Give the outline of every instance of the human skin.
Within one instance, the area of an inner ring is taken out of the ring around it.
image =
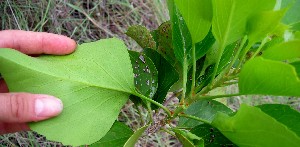
[[[60,114],[63,108],[63,104],[59,99],[52,96],[41,94],[19,93],[10,93],[4,79],[0,79],[0,135],[2,134],[11,133],[19,131],[30,130],[26,123],[39,121],[54,117]],[[76,48],[76,42],[73,40],[65,36],[42,32],[35,32],[16,30],[4,30],[0,32],[0,48],[9,48],[17,50],[25,54],[31,55],[48,54],[60,55],[69,54],[73,52]]]

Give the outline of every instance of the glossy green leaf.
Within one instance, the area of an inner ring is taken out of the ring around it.
[[[274,61],[262,58],[263,57],[257,57],[245,63],[242,69],[240,74],[239,85],[239,89],[241,94],[259,94],[272,95],[295,96],[300,96],[300,81],[295,69],[293,66],[279,61]]]
[[[276,27],[280,24],[281,20],[284,15],[286,11],[287,10],[281,10],[277,11],[265,11],[254,15],[249,18],[247,22],[247,31],[248,37],[250,44],[252,44],[258,41],[260,41],[269,35],[272,31],[276,29]]]
[[[214,118],[214,117],[217,113],[218,112],[223,112],[227,114],[232,113],[232,110],[223,104],[219,102],[213,100],[207,101],[209,100],[200,100],[202,101],[198,101],[190,105],[187,110],[184,111],[184,113],[190,115],[195,116],[204,120],[208,122],[211,122]],[[192,119],[181,117],[180,116],[179,122],[179,126],[183,127],[187,127],[192,128],[198,125],[202,124],[203,123]]]
[[[148,125],[147,125],[145,126],[144,126],[135,131],[134,133],[127,141],[124,145],[123,147],[134,147],[139,138],[140,138],[145,131],[148,127]]]
[[[133,133],[133,131],[127,126],[123,123],[119,122],[115,122],[109,131],[105,136],[95,143],[91,144],[90,147],[122,147],[131,136]]]
[[[158,86],[157,91],[154,96],[153,99],[158,102],[161,103],[163,103],[166,97],[167,93],[172,85],[179,80],[179,76],[176,70],[172,67],[170,63],[159,54],[155,51],[150,49],[144,49],[144,52],[153,62],[158,71]]]
[[[249,106],[242,104],[238,112],[233,116],[229,116],[223,113],[218,113],[212,123],[212,125],[219,129],[222,133],[225,136],[234,143],[239,146],[276,146],[281,147],[286,146],[298,146],[300,143],[300,139],[298,135],[294,132],[288,128],[283,124],[265,113],[258,108]]]
[[[101,139],[109,130],[118,116],[119,111],[128,99],[129,95],[135,93],[133,73],[127,49],[123,42],[117,39],[108,39],[95,42],[79,45],[76,51],[72,54],[64,56],[55,56],[45,55],[40,57],[34,58],[20,53],[15,50],[9,49],[0,49],[0,71],[4,78],[11,92],[24,92],[50,94],[59,98],[64,102],[64,110],[60,115],[54,118],[44,121],[30,124],[30,128],[35,131],[46,136],[50,140],[60,141],[64,144],[76,145],[89,144],[93,143]]]
[[[295,62],[291,63],[292,67],[293,65],[296,70],[298,76],[300,79],[300,61]]]
[[[201,138],[190,132],[184,130],[174,129],[172,130],[176,133],[175,134],[180,142],[182,143],[183,147],[204,147],[204,140]]]
[[[151,59],[142,53],[137,52],[133,51],[128,51],[130,56],[132,66],[134,75],[134,81],[136,89],[139,92],[145,96],[151,98],[153,97],[157,90],[158,84],[158,73],[156,68],[154,64]]]
[[[281,1],[282,3],[281,8],[283,8],[288,7],[289,9],[283,19],[282,22],[286,24],[292,24],[300,21],[300,15],[299,11],[300,7],[300,0],[283,0]]]
[[[183,19],[184,19],[191,34],[193,44],[197,43],[203,40],[210,30],[212,17],[212,7],[211,0],[175,0],[175,3],[179,10],[182,15]]]
[[[257,106],[259,108],[265,113],[277,120],[279,122],[283,124],[289,129],[294,132],[300,137],[300,113],[296,110],[287,105],[275,104],[266,104]]]
[[[292,41],[286,42],[279,44],[276,45],[268,49],[263,52],[262,57],[266,59],[278,60],[280,61],[297,58],[300,58],[300,40],[294,40]]]
[[[198,136],[204,140],[205,147],[209,147],[222,146],[220,147],[227,146],[225,147],[229,146],[232,147],[236,146],[229,140],[217,129],[210,125],[206,124],[202,124],[193,128],[190,132]]]
[[[147,31],[149,30],[143,26],[139,25],[133,25],[135,26],[130,26],[127,31],[126,34],[128,36],[135,40],[142,48],[149,48],[156,49],[156,43],[153,38],[150,32],[151,31]]]
[[[258,13],[262,11],[271,10],[275,7],[276,0],[220,0],[212,0],[213,8],[212,31],[216,39],[220,44],[220,45],[225,47],[225,46],[234,42],[241,38],[245,35],[246,31],[246,25],[248,17],[254,14],[254,13]]]
[[[172,34],[172,40],[175,57],[176,57],[178,61],[180,61],[181,64],[186,64],[185,61],[188,57],[188,52],[189,54],[192,47],[192,40],[191,35],[186,24],[186,23],[182,17],[178,9],[174,3],[174,0],[169,0],[169,13],[171,18]]]

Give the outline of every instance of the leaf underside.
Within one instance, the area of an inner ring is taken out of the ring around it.
[[[0,70],[9,88],[10,92],[21,92],[40,93],[52,95],[61,99],[64,105],[64,110],[60,115],[54,118],[44,121],[30,124],[30,128],[35,131],[46,136],[50,140],[60,141],[64,144],[74,145],[91,144],[101,139],[109,130],[115,121],[121,108],[126,102],[130,94],[135,93],[135,89],[133,76],[133,72],[126,46],[120,40],[113,38],[90,43],[86,43],[78,46],[77,50],[72,54],[64,56],[53,56],[47,55],[35,58],[22,54],[14,50],[8,49],[0,49]]]

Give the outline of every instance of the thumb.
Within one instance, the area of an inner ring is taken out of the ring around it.
[[[40,94],[18,93],[2,93],[4,94],[0,94],[0,122],[13,123],[20,123],[27,122],[44,120],[57,115],[61,113],[63,106],[61,100],[52,96],[44,95]]]

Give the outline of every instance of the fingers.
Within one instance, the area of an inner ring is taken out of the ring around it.
[[[50,118],[56,116],[61,113],[61,112],[63,108],[62,102],[58,99],[54,97],[46,95],[37,94],[21,93],[3,93],[5,94],[0,94],[0,122],[5,123],[22,123],[27,122],[38,121]]]
[[[0,79],[0,93],[7,93],[8,92],[8,88],[4,80],[2,79]]]
[[[27,124],[23,123],[0,123],[0,135],[4,134],[17,132],[20,131],[29,131],[30,129]]]
[[[0,48],[12,48],[18,50],[23,53],[28,54],[58,54],[56,55],[68,54],[74,51],[76,47],[76,42],[73,40],[65,36],[48,33],[42,32],[35,32],[16,30],[3,30],[5,31],[0,31]]]

